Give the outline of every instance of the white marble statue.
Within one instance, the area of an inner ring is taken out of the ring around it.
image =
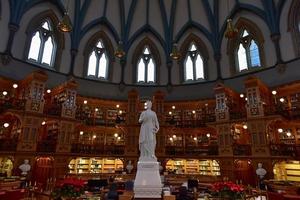
[[[29,160],[27,159],[25,159],[23,164],[20,165],[19,168],[22,172],[21,171],[21,175],[26,176],[30,170],[31,168],[30,163],[29,165]]]
[[[258,168],[256,169],[256,173],[259,178],[262,179],[263,179],[267,172],[262,166],[262,163],[258,163]]]
[[[139,160],[142,161],[148,161],[146,160],[153,161],[157,161],[157,159],[155,156],[156,138],[156,134],[159,130],[159,125],[157,117],[155,112],[151,110],[152,105],[152,101],[147,101],[146,104],[146,110],[142,112],[139,119],[139,123],[143,123],[141,125],[139,140],[139,144],[140,156]]]

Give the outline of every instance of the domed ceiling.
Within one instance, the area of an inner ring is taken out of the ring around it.
[[[171,49],[172,43],[178,41],[187,29],[192,28],[201,32],[210,43],[214,50],[218,52],[226,25],[226,19],[235,15],[239,12],[243,10],[254,14],[264,20],[269,27],[275,31],[278,21],[276,18],[280,13],[285,2],[284,0],[193,0],[73,0],[55,0],[56,4],[60,7],[61,11],[67,9],[71,16],[74,28],[72,44],[76,47],[86,32],[100,24],[104,24],[111,32],[116,42],[122,40],[128,50],[135,39],[145,32],[151,32],[161,44],[167,54]],[[25,7],[30,7],[30,4],[36,4],[38,0],[34,1],[29,1]]]
[[[70,34],[64,34],[64,43],[59,73],[52,73],[50,69],[49,87],[53,87],[64,80],[72,73],[80,84],[79,93],[87,96],[114,98],[126,98],[127,91],[134,88],[148,95],[157,90],[169,91],[170,99],[177,99],[188,98],[192,99],[209,97],[213,96],[213,87],[216,80],[228,80],[228,85],[237,87],[237,90],[242,90],[241,82],[245,79],[239,75],[231,82],[232,76],[227,52],[227,39],[223,39],[226,26],[226,19],[232,18],[235,24],[241,18],[245,18],[256,24],[263,34],[264,49],[267,53],[265,67],[274,67],[277,61],[273,42],[270,36],[286,31],[287,27],[281,25],[281,17],[284,10],[286,20],[289,6],[284,5],[291,5],[292,0],[156,0],[32,0],[2,0],[2,19],[5,13],[9,13],[8,24],[20,26],[16,36],[12,49],[13,56],[20,60],[24,59],[24,53],[22,49],[26,49],[26,40],[18,38],[26,38],[27,28],[34,17],[47,10],[51,10],[60,21],[66,10],[70,17],[73,29]],[[123,69],[118,59],[113,61],[113,74],[109,81],[102,81],[88,80],[85,73],[84,51],[89,39],[99,31],[105,32],[110,40],[114,51],[119,41],[122,41],[126,54],[126,63]],[[171,60],[170,55],[174,43],[182,44],[190,34],[194,34],[202,40],[207,50],[209,59],[207,64],[208,72],[208,78],[202,83],[189,84],[191,90],[187,91],[187,84],[183,83],[181,79],[182,74],[179,64]],[[145,37],[149,37],[157,48],[160,57],[159,76],[159,81],[156,85],[148,86],[137,85],[134,80],[135,72],[133,60],[135,56],[134,52],[138,45]],[[289,51],[282,51],[287,61],[295,58]],[[125,83],[126,90],[119,90],[119,83]],[[201,94],[191,94],[193,90],[202,90]],[[92,91],[85,90],[94,86],[98,88]],[[274,85],[273,79],[268,82]],[[289,78],[284,77],[283,83]],[[187,96],[181,93],[191,93]],[[35,68],[31,67],[27,72]],[[168,88],[171,84],[172,89]]]

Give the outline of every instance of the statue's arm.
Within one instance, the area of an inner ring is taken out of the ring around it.
[[[159,124],[156,113],[155,114],[155,132],[156,134],[159,130],[160,129]]]
[[[144,118],[144,112],[142,112],[139,118],[139,123],[142,123]]]

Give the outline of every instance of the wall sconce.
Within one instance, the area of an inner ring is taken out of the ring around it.
[[[284,98],[280,98],[279,100],[282,104],[285,100]]]
[[[13,84],[13,88],[15,89],[18,88],[18,84],[14,83],[16,84]]]
[[[3,124],[4,128],[8,128],[9,127],[9,123],[5,123]]]

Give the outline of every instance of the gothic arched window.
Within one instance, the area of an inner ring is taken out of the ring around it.
[[[290,5],[288,20],[288,24],[287,22],[288,27],[288,31],[290,31],[292,35],[294,49],[297,56],[300,56],[300,15],[299,11],[300,7],[300,1],[298,0],[293,0],[291,4]]]
[[[148,46],[146,46],[143,51],[137,63],[137,82],[140,83],[155,83],[156,81],[156,76],[155,78],[156,70],[156,65],[152,55]]]
[[[194,81],[198,80],[205,79],[204,68],[204,64],[202,56],[200,55],[200,51],[199,51],[194,43],[191,43],[191,44],[187,52],[184,62],[184,80],[187,81]]]
[[[52,24],[50,20],[47,19],[42,21],[42,22],[33,33],[31,37],[30,45],[28,54],[27,59],[30,61],[47,66],[51,66],[52,67],[54,63],[56,51],[56,43]]]
[[[99,40],[92,49],[92,50],[89,55],[88,60],[88,65],[87,76],[103,79],[107,79],[108,77],[108,69],[109,61],[107,52],[103,42],[100,40]]]
[[[259,49],[257,42],[255,40],[249,32],[246,29],[241,32],[241,34],[239,38],[239,43],[237,48],[236,51],[237,70],[240,72],[246,70],[257,67],[261,67],[261,61]]]

